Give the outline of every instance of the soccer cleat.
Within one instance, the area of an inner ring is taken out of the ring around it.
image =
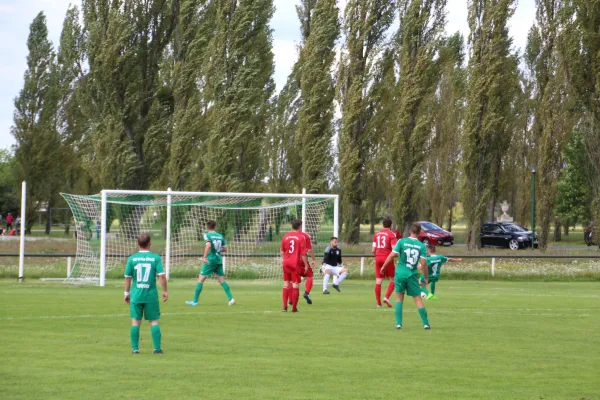
[[[438,300],[440,299],[436,296],[432,294],[430,295],[432,296],[431,299],[434,300]]]
[[[339,285],[334,284],[333,287],[335,289],[339,292],[340,292]]]
[[[377,308],[382,308],[382,305],[377,305]]]
[[[432,328],[428,325],[424,325],[424,329],[426,330],[430,330]]]
[[[290,301],[289,300],[288,305],[292,306],[290,305],[293,305],[292,301]]]
[[[299,310],[296,309],[292,310],[292,313],[297,313],[298,311]]]
[[[155,350],[154,349],[153,354],[164,354],[163,350]]]
[[[425,298],[427,300],[433,299],[435,296],[433,294],[429,293]]]
[[[331,293],[327,290],[325,290],[324,289],[323,294],[327,295]]]
[[[231,306],[235,304],[236,304],[236,303],[235,299],[232,298],[228,303],[229,306]]]
[[[398,330],[402,329],[402,325],[396,325],[396,329]]]
[[[384,298],[383,301],[389,308],[392,308],[392,305],[390,301],[386,298]]]
[[[282,312],[286,312],[289,310],[287,308],[283,308],[282,311]]]
[[[192,306],[197,306],[198,304],[198,302],[192,301],[186,301],[186,304]]]
[[[309,305],[312,304],[312,301],[309,294],[305,292],[303,296],[306,300]]]
[[[132,353],[133,355],[141,353],[138,351],[140,350],[133,350]]]

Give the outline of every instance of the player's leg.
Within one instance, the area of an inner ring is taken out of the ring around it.
[[[286,312],[288,308],[288,300],[290,296],[290,292],[292,291],[290,284],[291,280],[291,274],[284,269],[284,281],[282,291],[282,298],[283,306],[282,311]]]
[[[348,269],[344,267],[336,267],[338,268],[336,276],[337,279],[334,278],[334,283],[333,287],[339,292],[340,292],[339,286],[344,279],[348,276]]]
[[[401,278],[395,278],[395,284],[396,298],[395,309],[396,329],[401,329],[402,327],[403,312],[402,308],[403,308],[404,293],[406,289],[406,280]]]
[[[438,281],[433,281],[430,283],[431,293],[431,294],[435,296],[436,282]]]
[[[388,278],[389,278],[390,281],[387,288],[385,296],[383,301],[384,301],[391,309],[392,305],[389,299],[393,292],[395,287],[394,280],[395,267],[393,262],[387,266],[385,271],[384,272],[384,276]]]
[[[406,291],[409,296],[412,296],[417,306],[419,315],[421,318],[423,325],[425,329],[430,329],[427,312],[424,306],[423,301],[420,294],[420,289],[417,276],[412,276],[407,279],[407,289]]]
[[[428,299],[430,298],[431,294],[427,289],[427,287],[424,282],[424,276],[422,275],[419,279],[420,290],[421,292],[421,297]]]
[[[323,294],[330,294],[330,292],[328,290],[328,285],[331,274],[331,270],[330,268],[326,268],[324,271],[323,284]]]
[[[313,271],[311,267],[309,267],[305,275],[306,279],[305,284],[305,289],[303,297],[304,297],[308,304],[312,304],[312,300],[310,297],[310,292],[312,288],[313,284]]]
[[[153,345],[154,350],[154,354],[163,354],[161,343],[162,336],[159,324],[160,314],[160,302],[154,303],[145,303],[144,315],[146,320],[148,320],[151,328],[151,334]]]
[[[193,300],[189,301],[186,301],[186,304],[193,306],[197,306],[198,304],[199,298],[202,291],[204,282],[208,277],[212,276],[213,268],[209,264],[205,264],[202,268],[200,272],[194,292]]]
[[[382,306],[381,297],[382,285],[384,278],[384,274],[381,273],[381,268],[383,265],[382,261],[380,258],[376,258],[375,263],[375,273],[376,277],[375,290],[375,295],[376,299],[377,307],[381,307]]]
[[[135,354],[139,353],[139,342],[140,328],[142,320],[143,310],[143,306],[132,302],[130,305],[130,313],[132,320],[132,324],[130,332],[130,338],[132,349],[132,353]]]
[[[218,281],[221,285],[228,299],[228,305],[231,305],[230,306],[235,304],[235,300],[232,295],[230,287],[226,281],[225,282],[223,266],[221,265],[216,268],[215,273]]]
[[[293,274],[292,275],[292,289],[293,293],[292,300],[292,312],[298,312],[297,307],[299,296],[299,286],[301,279],[300,275],[297,273]]]

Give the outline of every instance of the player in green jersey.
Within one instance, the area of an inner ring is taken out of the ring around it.
[[[159,326],[160,310],[156,281],[156,274],[161,280],[163,302],[166,302],[168,298],[166,277],[160,256],[150,252],[151,239],[149,234],[141,234],[138,238],[139,252],[130,256],[127,262],[125,273],[125,303],[130,305],[130,311],[132,322],[130,336],[133,354],[139,354],[139,335],[142,317],[149,321],[151,328],[151,332],[154,350],[154,354],[163,354],[161,346],[161,331]]]
[[[445,262],[462,262],[462,258],[448,258],[442,255],[437,255],[435,246],[431,244],[427,246],[428,256],[426,260],[428,271],[428,275],[431,292],[428,291],[422,275],[419,281],[421,285],[422,298],[424,295],[426,299],[432,299],[436,300],[438,299],[435,295],[436,284],[439,280],[441,268]]]
[[[227,244],[224,236],[216,232],[216,223],[213,219],[207,222],[208,232],[204,235],[205,245],[203,260],[204,264],[201,270],[195,290],[193,300],[185,302],[186,304],[197,307],[200,294],[203,288],[203,284],[207,278],[215,274],[219,282],[227,295],[230,306],[236,303],[232,295],[229,285],[225,282],[222,256],[227,250]]]
[[[421,224],[414,222],[410,228],[410,237],[399,240],[381,268],[381,274],[385,271],[387,265],[391,263],[396,256],[401,256],[395,271],[394,281],[396,293],[395,315],[396,319],[396,329],[402,329],[402,308],[405,292],[410,296],[412,296],[418,308],[418,312],[421,318],[424,329],[429,330],[430,326],[428,320],[426,309],[424,307],[419,286],[418,277],[418,271],[419,267],[423,271],[425,285],[428,281],[428,271],[426,267],[426,250],[424,245],[417,239],[421,231]]]

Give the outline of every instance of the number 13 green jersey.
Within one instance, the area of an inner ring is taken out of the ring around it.
[[[418,266],[421,258],[426,259],[426,247],[418,239],[409,237],[399,240],[393,250],[394,253],[399,254],[400,258],[395,273],[396,276],[405,277],[413,276],[418,274]]]

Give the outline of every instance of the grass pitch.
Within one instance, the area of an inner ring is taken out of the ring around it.
[[[237,304],[229,308],[223,291],[214,281],[205,285],[198,308],[184,305],[192,296],[194,280],[177,280],[170,283],[170,300],[162,306],[163,356],[153,356],[148,324],[142,324],[140,355],[130,355],[128,307],[122,303],[122,282],[109,279],[107,288],[85,287],[30,281],[21,284],[0,280],[0,334],[2,346],[0,358],[0,399],[108,399],[141,397],[183,399],[396,399],[600,399],[600,292],[597,283],[555,283],[440,281],[436,293],[442,300],[426,302],[433,330],[424,331],[411,298],[405,303],[404,330],[395,331],[393,309],[375,309],[372,281],[345,281],[341,292],[323,296],[317,284],[313,290],[314,305],[309,306],[302,300],[299,314],[280,313],[280,284],[261,284],[239,281],[230,282]]]

